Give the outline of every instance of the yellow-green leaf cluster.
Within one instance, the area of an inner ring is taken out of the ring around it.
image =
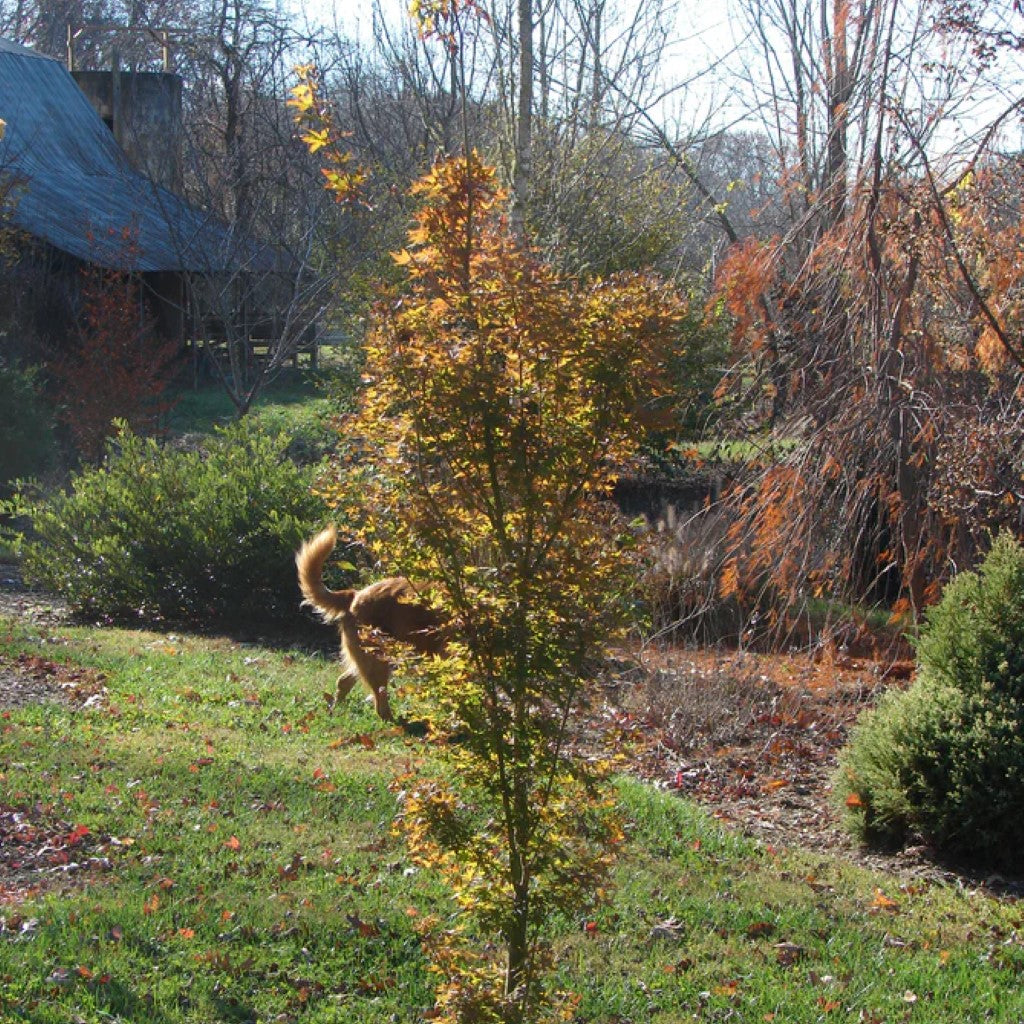
[[[405,273],[405,284],[380,305],[366,351],[367,388],[359,413],[345,425],[351,463],[326,492],[362,529],[364,540],[416,581],[432,581],[453,620],[454,641],[446,658],[419,666],[413,710],[438,730],[458,737],[443,749],[457,788],[419,779],[407,792],[401,827],[416,858],[444,872],[461,907],[481,930],[501,938],[507,953],[504,995],[491,1009],[517,1021],[539,998],[540,926],[553,912],[575,912],[598,896],[617,833],[600,793],[601,768],[571,755],[570,721],[597,661],[618,636],[629,611],[634,573],[631,536],[608,500],[608,491],[640,436],[643,412],[663,395],[670,361],[676,356],[687,305],[675,291],[653,276],[634,274],[590,281],[566,280],[511,234],[495,172],[473,154],[439,163],[414,188],[421,205],[404,249],[394,257]],[[460,1019],[453,1007],[469,1005],[465,978],[447,972],[444,1019]]]
[[[360,166],[354,155],[343,147],[342,141],[346,136],[335,123],[333,114],[323,95],[323,86],[316,68],[312,65],[301,65],[294,68],[298,82],[292,89],[287,102],[298,131],[298,136],[312,155],[318,155],[322,162],[321,171],[325,178],[325,186],[339,203],[351,204],[360,200],[362,188],[367,178],[367,171]]]

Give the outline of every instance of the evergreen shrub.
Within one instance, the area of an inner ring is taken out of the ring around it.
[[[300,613],[293,554],[304,536],[321,527],[328,513],[324,502],[311,491],[315,469],[299,467],[285,457],[288,437],[269,435],[243,422],[218,431],[201,450],[180,450],[138,437],[122,424],[99,468],[87,468],[73,477],[69,490],[21,504],[31,524],[31,537],[23,546],[25,578],[63,596],[76,612],[91,617],[173,621],[206,626],[296,621]]]
[[[917,643],[919,670],[917,680],[905,692],[892,692],[861,720],[842,756],[835,791],[853,831],[867,843],[894,845],[918,836],[940,854],[959,861],[1016,872],[1024,869],[1024,554],[1024,548],[1008,534],[1002,534],[977,572],[962,572],[946,588],[939,604],[929,611]]]

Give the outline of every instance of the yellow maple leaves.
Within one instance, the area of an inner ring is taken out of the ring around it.
[[[368,177],[367,171],[358,162],[354,154],[342,146],[342,142],[349,134],[339,129],[335,122],[331,107],[324,97],[323,85],[316,68],[309,64],[296,66],[297,84],[292,88],[287,102],[298,130],[298,138],[305,144],[311,155],[318,155],[322,162],[321,171],[325,179],[325,188],[341,203],[364,203],[363,188]]]

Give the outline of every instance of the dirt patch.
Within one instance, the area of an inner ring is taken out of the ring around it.
[[[2,633],[0,633],[0,712],[34,703],[57,700],[82,708],[97,706],[106,700],[105,676],[95,670],[62,664],[39,656],[23,654],[13,655],[4,650]],[[43,628],[51,628],[69,620],[70,614],[65,603],[58,598],[26,587],[15,565],[0,562],[0,617],[16,618]]]
[[[24,584],[17,566],[11,563],[0,562],[0,617],[7,616],[29,621],[42,626],[52,626],[69,620],[70,613],[65,602],[59,598],[30,588]]]
[[[114,840],[92,834],[85,826],[61,819],[50,807],[0,803],[0,906],[17,904],[32,896],[82,882],[98,873],[111,869],[110,847]],[[24,933],[25,921],[16,914],[0,916],[0,938]]]
[[[16,905],[31,896],[81,882],[112,866],[108,854],[115,839],[93,835],[87,827],[60,818],[54,806],[18,802],[17,795],[8,793],[0,804],[0,906]],[[82,710],[104,705],[107,695],[104,675],[94,670],[64,664],[33,655],[10,656],[0,650],[0,730],[4,729],[13,709],[33,704],[58,701]],[[32,920],[13,913],[0,915],[0,937],[19,937],[34,926]]]
[[[775,849],[797,848],[834,856],[902,877],[924,878],[984,888],[1001,895],[1024,896],[1024,882],[951,870],[937,863],[927,848],[917,845],[889,855],[865,850],[845,831],[831,796],[839,753],[857,719],[887,688],[908,686],[914,663],[804,652],[787,654],[665,649],[645,652],[634,666],[618,670],[605,682],[604,701],[590,710],[590,729],[610,736],[614,749],[630,749],[635,773],[658,787],[700,802],[719,820]]]
[[[0,803],[0,907],[11,908],[31,896],[78,882],[111,866],[107,849],[111,840],[94,835],[82,825],[62,819],[52,806],[19,803],[15,794],[7,793]],[[105,703],[107,695],[104,675],[96,670],[63,664],[40,656],[5,652],[0,634],[0,731],[14,709],[40,703],[60,702],[77,709],[88,709]],[[70,618],[66,606],[53,596],[29,590],[23,584],[15,566],[0,563],[0,617],[18,618],[43,628],[54,627]],[[8,908],[0,916],[0,938],[15,939],[31,934],[36,922]]]
[[[106,700],[105,675],[95,670],[67,665],[37,656],[21,654],[11,658],[0,651],[0,713],[31,704],[49,701],[61,701],[75,707],[86,709],[102,705]]]

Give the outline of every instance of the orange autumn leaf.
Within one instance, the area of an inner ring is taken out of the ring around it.
[[[871,907],[877,910],[894,911],[900,907],[898,902],[886,896],[881,889],[876,889],[874,897],[871,903]]]

